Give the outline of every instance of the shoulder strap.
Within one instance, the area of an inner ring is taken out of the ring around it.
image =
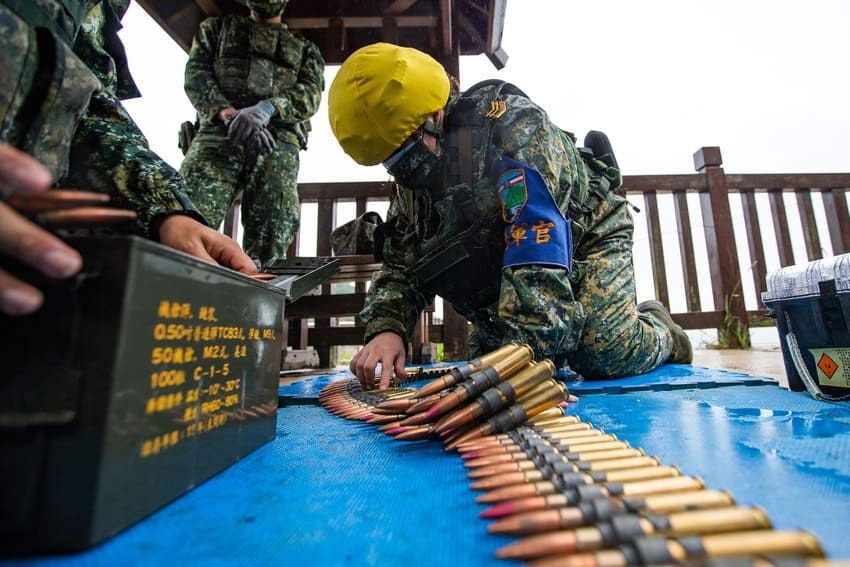
[[[454,172],[461,182],[471,187],[474,175],[472,159],[472,150],[474,142],[474,128],[482,128],[480,143],[489,143],[491,126],[492,122],[487,119],[493,116],[485,115],[478,111],[479,103],[475,95],[483,89],[495,87],[492,95],[488,95],[489,102],[491,107],[503,93],[529,98],[523,91],[514,85],[505,81],[497,79],[489,79],[477,83],[462,93],[453,106],[450,119],[452,128],[455,132],[456,140],[449,141],[449,147],[454,146],[457,152],[457,171]]]

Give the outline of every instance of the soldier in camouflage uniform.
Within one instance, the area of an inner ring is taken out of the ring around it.
[[[666,362],[691,362],[692,354],[689,338],[657,300],[636,305],[632,256],[633,221],[625,198],[614,191],[621,181],[618,169],[576,146],[574,137],[551,123],[545,112],[515,86],[499,81],[482,82],[462,94],[450,91],[450,80],[440,64],[420,51],[381,43],[361,48],[343,63],[329,91],[329,114],[332,130],[345,151],[362,165],[383,163],[399,187],[391,199],[387,223],[376,231],[376,253],[382,255],[383,267],[374,277],[362,315],[368,344],[353,357],[350,368],[367,387],[374,383],[376,364],[381,363],[381,388],[388,386],[391,372],[404,376],[405,345],[421,310],[439,294],[473,324],[470,358],[509,342],[529,343],[538,358],[551,358],[565,378],[577,372],[587,378],[611,378],[647,372]]]
[[[186,195],[183,183],[177,172],[150,150],[146,140],[118,100],[139,95],[128,72],[123,48],[117,33],[130,0],[0,0],[0,139],[3,143],[0,168],[4,191],[34,192],[47,189],[54,179],[58,185],[108,193],[115,205],[137,211],[139,232],[163,243],[209,261],[217,261],[244,272],[256,272],[256,267],[235,242],[209,228]],[[0,210],[6,230],[0,232],[0,250],[55,277],[68,277],[81,267],[77,254],[0,202]],[[26,313],[38,308],[42,298],[37,289],[0,272],[0,309],[8,313]],[[9,183],[9,174],[15,173],[16,181]]]
[[[299,34],[291,32],[280,18],[287,2],[280,0],[247,0],[252,16],[229,16],[204,20],[193,42],[185,74],[185,91],[199,114],[200,128],[190,146],[180,171],[186,179],[192,198],[210,222],[218,226],[239,192],[243,192],[242,205],[245,251],[261,263],[284,255],[298,228],[299,206],[297,188],[300,149],[305,149],[310,128],[309,120],[318,109],[324,84],[324,64],[319,48]]]

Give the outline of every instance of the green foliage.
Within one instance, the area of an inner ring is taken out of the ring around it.
[[[742,301],[739,296],[740,283],[739,281],[734,290],[724,299],[724,316],[721,326],[718,330],[718,348],[728,348],[751,349],[751,339],[748,327],[744,325],[739,316],[732,314],[732,301],[737,300]]]

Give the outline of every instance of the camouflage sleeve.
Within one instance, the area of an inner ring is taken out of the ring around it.
[[[539,357],[551,356],[555,353],[572,352],[577,348],[583,327],[585,315],[581,304],[576,301],[566,270],[530,265],[503,270],[499,297],[499,314],[509,335],[504,340],[523,342],[532,346]],[[579,155],[571,141],[558,127],[551,123],[544,111],[526,99],[518,99],[507,103],[515,109],[499,125],[496,134],[499,151],[539,170],[562,212],[567,216],[571,193],[580,187],[584,174]]]
[[[384,331],[391,331],[399,334],[406,343],[412,334],[415,325],[422,310],[433,301],[433,296],[427,297],[412,281],[412,277],[406,274],[402,266],[392,265],[385,262],[382,267],[373,277],[371,286],[364,307],[360,315],[366,326],[364,342],[368,342],[374,335]]]
[[[269,101],[277,108],[279,119],[286,124],[297,124],[309,120],[318,110],[324,85],[324,61],[320,51],[316,45],[310,41],[302,39],[298,41],[302,48],[302,59],[296,83],[286,91],[285,96],[270,98]]]
[[[194,107],[202,118],[208,121],[212,121],[220,110],[231,106],[231,102],[223,95],[216,80],[214,72],[215,50],[222,27],[222,20],[218,18],[209,18],[201,22],[198,32],[194,38],[185,69],[184,80],[184,89],[187,96]]]
[[[582,183],[586,184],[583,166],[578,152],[571,140],[554,124],[550,121],[544,110],[524,97],[510,96],[508,100],[508,112],[502,120],[497,121],[493,136],[498,152],[537,169],[542,175],[560,210],[567,215],[570,198],[574,190],[578,190]]]
[[[374,274],[363,309],[360,314],[366,328],[364,343],[382,331],[391,331],[401,336],[406,343],[412,334],[415,325],[422,310],[434,300],[434,296],[424,291],[415,277],[405,272],[405,250],[395,246],[394,242],[403,241],[404,237],[396,238],[396,236],[414,233],[412,225],[413,204],[405,199],[411,195],[405,192],[393,193],[388,212],[387,225],[392,226],[393,235],[388,235],[383,248],[384,262],[380,270]]]
[[[122,43],[118,32],[122,29],[121,20],[129,5],[128,0],[111,0],[94,4],[86,13],[81,23],[80,30],[76,37],[73,50],[98,78],[104,86],[123,100],[141,96],[130,72],[123,43]]]
[[[158,216],[177,213],[188,214],[201,222],[205,221],[186,194],[184,182],[177,172],[149,148],[147,140],[115,95],[107,91],[99,91],[93,95],[88,109],[83,116],[72,141],[69,175],[59,183],[77,188],[99,191],[111,195],[113,204],[137,211],[137,221],[143,233],[155,240],[157,236],[151,233],[151,222]]]

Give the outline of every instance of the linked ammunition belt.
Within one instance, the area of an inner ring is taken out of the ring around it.
[[[88,228],[99,227],[131,221],[136,218],[136,212],[105,206],[110,199],[108,195],[98,193],[61,189],[55,189],[46,192],[28,195],[11,194],[5,200],[8,204],[35,222],[51,229],[64,228]]]
[[[512,343],[459,367],[434,369],[443,373],[419,389],[395,387],[384,391],[363,391],[355,378],[331,383],[319,395],[324,407],[337,415],[378,425],[380,430],[398,440],[441,439],[448,451],[456,451],[464,461],[473,490],[482,491],[475,501],[489,506],[479,514],[490,522],[487,532],[518,538],[495,553],[500,558],[523,561],[535,567],[624,567],[634,565],[793,566],[839,565],[824,559],[823,547],[813,534],[804,530],[773,530],[768,514],[759,507],[737,505],[730,492],[707,488],[700,478],[688,475],[614,436],[563,412],[569,393],[563,384],[554,379],[555,367],[548,359],[535,363],[531,347]]]

